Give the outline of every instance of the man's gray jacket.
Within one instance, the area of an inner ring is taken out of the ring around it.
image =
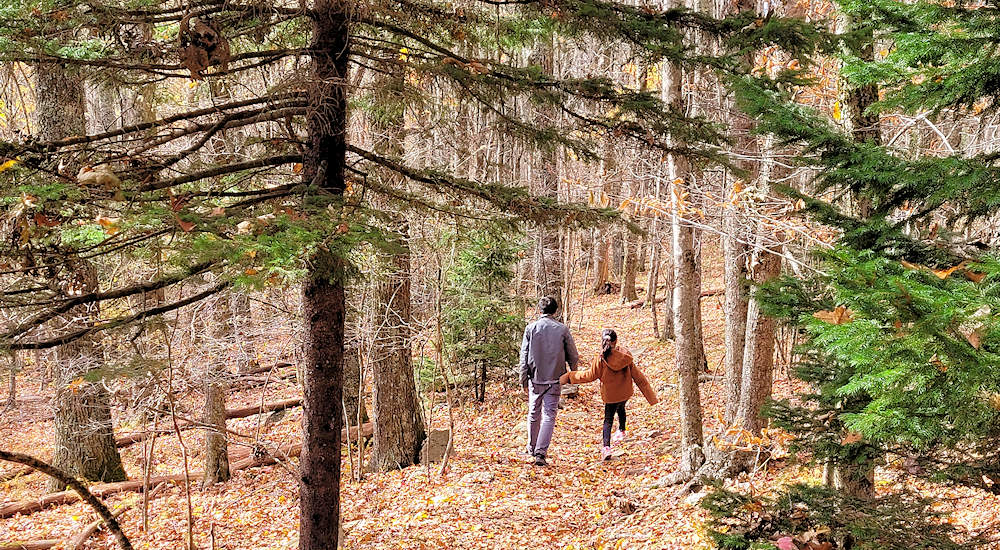
[[[529,380],[538,384],[557,383],[561,375],[567,372],[566,366],[575,371],[579,360],[579,355],[570,331],[566,326],[548,315],[544,315],[526,327],[522,341],[520,356],[520,381],[522,386],[526,386]]]

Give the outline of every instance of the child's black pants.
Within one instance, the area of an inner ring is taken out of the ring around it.
[[[626,402],[605,403],[605,409],[603,429],[603,446],[610,446],[610,439],[615,415],[618,414],[619,424],[619,430],[624,431],[626,427],[626,412],[625,408]]]

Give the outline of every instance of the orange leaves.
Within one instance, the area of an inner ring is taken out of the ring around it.
[[[832,311],[819,311],[813,314],[813,317],[826,322],[837,325],[849,323],[853,320],[853,312],[848,308],[844,306],[838,306]]]
[[[479,75],[487,74],[491,71],[483,62],[473,59],[468,62],[464,62],[453,57],[444,57],[441,62],[444,65],[449,65],[464,69],[471,73]]]
[[[863,436],[857,432],[849,431],[841,440],[841,445],[844,446],[854,444],[863,441]]]
[[[954,266],[947,268],[940,268],[936,269],[928,267],[902,260],[900,263],[904,268],[912,270],[923,270],[931,272],[941,280],[945,280],[954,273],[958,272],[974,283],[981,283],[986,276],[986,273],[979,272],[968,269],[969,261],[965,260]]]
[[[50,219],[44,214],[40,212],[36,212],[33,217],[35,223],[39,226],[49,228],[58,226],[60,223],[59,221]]]
[[[120,229],[117,218],[112,218],[104,216],[98,216],[95,221],[102,227],[103,227],[106,233],[110,235],[114,235],[118,233]]]

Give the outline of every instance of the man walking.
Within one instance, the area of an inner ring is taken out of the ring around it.
[[[525,329],[520,352],[520,382],[528,397],[528,440],[527,453],[533,457],[535,466],[547,466],[546,456],[552,435],[560,397],[560,376],[565,373],[567,364],[570,370],[576,370],[579,357],[573,338],[568,328],[553,317],[559,307],[557,301],[549,296],[539,299],[540,318]]]

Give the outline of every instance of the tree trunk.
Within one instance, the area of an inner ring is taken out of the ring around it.
[[[303,364],[303,440],[299,469],[300,509],[299,550],[330,550],[338,548],[339,536],[342,426],[342,382],[346,309],[344,281],[346,263],[336,252],[321,249],[311,259],[309,276],[303,286],[303,312],[305,320]],[[348,73],[350,3],[335,0],[316,0],[313,7],[312,80],[309,84],[310,106],[306,116],[308,139],[303,165],[303,182],[335,196],[342,196],[345,189],[347,106],[346,81]]]
[[[747,246],[739,240],[741,227],[738,216],[731,206],[722,210],[723,236],[725,300],[724,307],[725,320],[724,333],[725,348],[724,371],[724,390],[726,394],[726,404],[724,419],[726,425],[732,425],[739,405],[744,353],[746,343],[748,302],[746,283],[746,262]]]
[[[701,366],[698,362],[698,356],[695,321],[696,317],[695,308],[699,307],[700,297],[696,291],[696,261],[692,227],[683,220],[686,207],[684,197],[689,170],[687,159],[680,155],[670,154],[668,158],[670,168],[672,217],[673,299],[675,338],[675,361],[678,377],[681,432],[681,452],[679,472],[686,475],[693,475],[704,463],[702,414],[698,381]],[[665,100],[671,110],[683,113],[682,72],[678,64],[669,64],[665,70],[664,79]]]
[[[58,469],[88,480],[117,481],[127,479],[114,438],[108,391],[103,384],[86,380],[87,375],[103,365],[102,348],[91,336],[61,347],[57,350],[56,395],[54,403],[55,448],[52,464]],[[36,66],[36,98],[39,140],[48,141],[85,133],[85,97],[82,79],[59,65]],[[97,271],[86,261],[77,261],[70,265],[72,280],[65,283],[64,292],[77,291],[83,293],[98,291]],[[89,325],[97,316],[96,307],[77,306],[61,318],[66,329]],[[53,491],[62,490],[61,482],[56,478],[50,478],[48,488]],[[67,170],[75,173],[75,167],[69,166]]]
[[[843,80],[840,87],[843,110],[843,120],[846,128],[857,142],[881,145],[882,139],[879,114],[867,112],[868,108],[878,100],[878,87],[873,84],[856,87]],[[869,499],[875,496],[874,470],[875,466],[873,461],[862,455],[851,460],[843,461],[833,467],[829,479],[838,490],[856,498]],[[874,38],[869,29],[860,42],[860,47],[850,53],[866,61],[874,61]],[[855,197],[858,218],[865,220],[871,216],[871,203],[868,197]],[[855,30],[851,16],[844,14],[839,14],[837,22],[837,33],[848,34]]]
[[[610,279],[610,262],[609,260],[610,244],[608,235],[609,229],[605,228],[597,231],[597,241],[594,247],[594,258],[595,272],[592,289],[595,293],[603,291]]]
[[[623,240],[624,257],[623,262],[623,273],[621,287],[621,298],[623,303],[637,300],[638,296],[636,290],[637,266],[638,248],[640,237],[624,227],[622,236]]]
[[[743,373],[740,384],[740,395],[737,419],[742,428],[755,435],[760,435],[760,431],[764,424],[761,409],[765,401],[771,396],[774,362],[774,345],[776,329],[776,320],[761,313],[759,302],[755,298],[748,303],[746,323],[746,340],[743,361]],[[752,280],[758,285],[779,277],[781,268],[781,256],[769,250],[763,236],[759,236],[751,265]]]
[[[215,303],[214,322],[214,346],[218,353],[208,354],[204,384],[205,400],[203,421],[207,427],[205,441],[203,486],[228,481],[230,477],[230,471],[226,425],[226,395],[228,391],[227,368],[227,356],[225,352],[233,336],[233,327],[232,310],[229,303],[230,293],[226,292],[219,295]]]
[[[697,228],[693,230],[695,268],[694,271],[694,295],[698,297],[698,301],[694,309],[695,315],[694,325],[695,329],[695,348],[697,356],[696,362],[702,372],[708,372],[709,370],[704,344],[702,316],[702,311],[700,298],[702,290],[702,242],[703,232]]]
[[[230,480],[230,471],[226,430],[226,393],[228,389],[222,369],[212,369],[206,382],[204,422],[208,427],[206,434],[204,458],[204,476],[201,483],[205,486]]]
[[[400,253],[393,256],[390,272],[376,284],[376,312],[387,312],[386,318],[376,325],[380,327],[374,336],[373,354],[369,361],[372,366],[374,386],[372,470],[389,471],[415,464],[418,460],[420,447],[425,437],[425,430],[415,384],[411,355],[410,257],[408,253]]]
[[[20,352],[15,351],[11,353],[10,358],[9,372],[8,389],[8,393],[6,407],[11,408],[15,408],[17,403],[17,375],[22,367]]]
[[[369,419],[366,405],[362,395],[363,388],[362,363],[358,354],[357,343],[352,343],[346,346],[345,352],[343,380],[343,399],[349,424],[353,426],[368,423]]]
[[[565,319],[566,311],[563,296],[565,282],[563,271],[564,260],[560,240],[559,229],[555,227],[537,227],[534,252],[534,275],[538,290],[538,297],[545,296],[557,298],[559,309],[556,314],[556,318]],[[535,172],[541,176],[532,178],[533,192],[537,196],[549,198],[554,200],[558,199],[559,181],[559,166],[556,148],[545,148],[541,154],[541,169]],[[555,74],[555,45],[551,38],[540,43],[536,49],[535,56],[542,70],[548,74]],[[558,110],[553,106],[546,106],[539,111],[539,124],[555,126],[557,122]]]

